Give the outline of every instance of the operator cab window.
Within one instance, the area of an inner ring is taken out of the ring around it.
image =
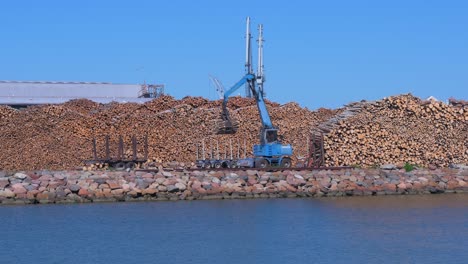
[[[272,143],[277,141],[277,130],[267,130],[266,133],[266,143]]]

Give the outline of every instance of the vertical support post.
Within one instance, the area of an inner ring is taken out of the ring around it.
[[[213,143],[211,137],[210,140],[210,159],[213,159]]]
[[[250,23],[250,17],[247,17],[246,26],[246,61],[245,66],[246,70],[246,74],[252,74],[252,65],[251,60],[252,62],[251,42]],[[245,89],[246,97],[250,98],[252,97],[252,93],[250,89],[251,82],[247,82],[245,86]]]
[[[230,158],[232,161],[233,157],[233,153],[232,144],[232,140],[230,137],[230,144],[229,142],[230,146]]]
[[[224,147],[224,159],[227,159],[227,151],[228,147],[226,143]]]
[[[246,140],[244,137],[244,158],[246,158]]]
[[[205,143],[203,138],[202,141],[202,159],[205,160],[206,159],[205,152]]]
[[[120,134],[119,139],[118,151],[118,155],[117,159],[124,160],[124,155],[123,150],[124,148],[123,143],[123,139],[121,135]]]
[[[324,136],[322,132],[321,134],[321,145],[320,143],[321,147],[321,166],[325,165],[324,164],[324,156],[325,158],[324,151]]]
[[[96,142],[96,138],[93,138],[92,142],[93,146],[93,156],[95,162],[97,159],[97,153]]]
[[[263,84],[265,79],[264,76],[263,54],[263,40],[264,42],[263,35],[263,26],[261,23],[258,27],[258,54],[257,70],[257,74],[256,79],[257,77],[257,83],[259,92],[263,94]]]
[[[240,159],[240,141],[238,137],[237,142],[237,159]]]
[[[194,145],[196,146],[196,160],[199,160],[199,145],[198,144]]]
[[[216,140],[216,157],[218,161],[220,159],[219,146],[219,142],[220,141]]]
[[[135,136],[132,136],[132,144],[133,156],[133,160],[136,160],[137,158],[137,141]]]
[[[148,136],[147,134],[145,135],[144,148],[145,148],[144,151],[144,159],[147,160],[148,158]]]
[[[105,140],[106,157],[106,160],[110,160],[110,155],[109,140],[109,135],[106,135]]]

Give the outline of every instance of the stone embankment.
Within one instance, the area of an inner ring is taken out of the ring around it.
[[[428,170],[419,169],[409,172],[404,170],[358,169],[300,171],[290,170],[271,172],[250,170],[244,171],[165,171],[153,172],[131,171],[127,172],[105,171],[62,171],[0,172],[0,204],[68,203],[102,202],[111,201],[175,200],[214,199],[269,198],[302,197],[383,195],[468,192],[468,168],[444,169]]]

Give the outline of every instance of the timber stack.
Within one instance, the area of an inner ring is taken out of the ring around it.
[[[98,157],[105,157],[105,137],[109,136],[110,153],[115,156],[118,151],[118,140],[122,135],[127,156],[131,153],[131,137],[136,136],[138,143],[138,153],[143,153],[144,137],[148,136],[148,157],[150,163],[167,164],[176,161],[189,165],[197,159],[197,150],[200,159],[202,142],[205,147],[205,154],[208,159],[210,155],[230,156],[231,146],[234,154],[252,156],[252,145],[257,144],[261,124],[254,99],[232,97],[227,104],[232,117],[238,121],[239,129],[235,135],[214,135],[214,122],[220,115],[222,100],[212,101],[198,97],[188,97],[178,100],[168,96],[163,96],[145,104],[125,103],[100,104],[84,99],[74,100],[58,105],[34,106],[21,110],[0,106],[0,169],[8,170],[67,169],[82,168],[84,160],[92,159],[92,139],[96,138]],[[410,95],[401,95],[374,102],[358,102],[336,110],[322,109],[311,111],[294,103],[282,105],[272,102],[267,103],[273,123],[280,128],[285,143],[291,143],[295,152],[294,162],[307,155],[307,139],[314,130],[325,134],[325,162],[329,166],[356,165],[367,167],[390,163],[396,164],[407,162],[420,165],[446,166],[451,163],[468,164],[468,106],[465,101],[452,99],[450,104],[432,101],[424,101]]]
[[[148,135],[148,155],[150,162],[169,164],[174,161],[182,162],[189,166],[197,159],[197,148],[204,141],[206,155],[230,155],[230,143],[236,156],[237,153],[252,155],[252,145],[258,143],[260,123],[254,99],[234,97],[227,103],[233,117],[239,121],[239,131],[233,136],[213,134],[214,122],[220,115],[222,100],[212,101],[198,97],[186,97],[179,101],[169,96],[163,96],[145,104],[128,103],[122,104],[116,103],[100,104],[84,99],[70,101],[64,104],[55,105],[33,106],[19,111],[8,107],[0,107],[0,139],[2,150],[0,154],[0,168],[8,170],[61,169],[83,168],[83,161],[93,159],[92,138],[96,139],[97,157],[105,157],[105,139],[108,135],[111,156],[117,156],[119,136],[123,137],[125,154],[131,153],[131,137],[136,136],[138,143],[138,153],[143,153],[144,136]],[[276,125],[280,126],[286,142],[294,143],[302,153],[306,152],[306,139],[310,129],[335,114],[335,110],[310,111],[294,103],[282,105],[271,102],[267,102],[272,117]]]
[[[457,164],[467,163],[468,159],[468,104],[446,104],[442,102],[433,100],[422,100],[409,94],[386,98],[376,102],[361,103],[359,111],[344,119],[338,121],[325,137],[326,164],[334,166],[351,165],[370,167],[386,164],[402,164],[409,163],[424,166],[430,166],[445,167],[452,163]]]

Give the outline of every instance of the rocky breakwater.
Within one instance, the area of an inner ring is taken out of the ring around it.
[[[128,172],[98,171],[48,171],[10,172],[0,171],[0,203],[5,204],[66,203],[100,202],[113,201],[171,200],[218,199],[262,198],[341,196],[384,195],[468,192],[468,168],[446,169],[426,170],[420,169],[409,172],[402,170],[362,169],[298,171],[290,170],[271,172],[250,170],[244,171],[166,171],[152,172],[132,171]]]

